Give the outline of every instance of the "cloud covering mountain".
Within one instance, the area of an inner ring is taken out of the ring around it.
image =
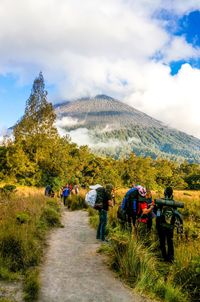
[[[79,145],[87,145],[95,152],[102,155],[110,155],[115,157],[126,156],[133,152],[137,155],[150,156],[154,158],[163,157],[178,160],[188,160],[196,162],[200,162],[200,140],[194,137],[167,126],[163,122],[156,120],[142,112],[135,109],[113,98],[103,95],[98,95],[94,97],[77,99],[72,102],[62,103],[55,106],[55,111],[57,115],[57,120],[56,125],[61,135],[69,135],[73,141]]]

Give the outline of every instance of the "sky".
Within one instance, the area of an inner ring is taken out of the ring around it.
[[[0,0],[0,124],[1,134],[6,128],[11,126],[23,115],[26,101],[29,97],[34,79],[38,76],[39,72],[43,72],[49,101],[54,103],[86,96],[94,96],[98,94],[105,94],[118,99],[174,128],[200,138],[200,0],[31,0]]]

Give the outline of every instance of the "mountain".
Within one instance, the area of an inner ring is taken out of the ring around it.
[[[69,102],[65,102],[55,105],[55,111],[57,115],[57,123],[60,129],[69,133],[73,140],[74,135],[78,140],[80,134],[80,140],[85,139],[85,144],[89,144],[92,150],[98,153],[106,155],[111,155],[117,158],[121,156],[127,156],[131,151],[137,155],[146,156],[150,156],[154,158],[163,157],[178,160],[188,160],[194,162],[200,162],[200,140],[190,135],[172,128],[140,111],[133,108],[111,97],[104,95],[98,95],[94,97],[82,98]]]

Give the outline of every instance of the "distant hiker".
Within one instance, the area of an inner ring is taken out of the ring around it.
[[[70,193],[69,185],[67,184],[64,188],[62,193],[63,197],[64,205],[67,205],[67,198],[69,197]]]
[[[45,196],[51,196],[52,189],[50,185],[47,185],[45,189]]]
[[[71,183],[69,186],[70,193],[71,193],[73,189],[73,185]]]
[[[173,238],[174,228],[177,227],[177,231],[182,234],[182,227],[183,223],[182,218],[180,214],[177,210],[177,207],[184,207],[184,203],[175,202],[173,199],[173,190],[171,187],[167,187],[164,192],[164,199],[155,199],[156,211],[156,226],[159,238],[160,243],[160,247],[162,255],[165,261],[172,262],[174,259],[174,249]]]
[[[74,191],[77,196],[79,193],[79,186],[76,184],[74,187]]]
[[[108,184],[104,187],[106,188],[98,188],[97,191],[97,199],[96,204],[100,204],[99,200],[101,199],[102,205],[103,206],[99,206],[99,224],[97,230],[96,238],[101,240],[103,241],[107,241],[105,237],[106,233],[107,218],[107,214],[109,209],[109,206],[112,206],[112,196],[113,186],[112,184]],[[99,194],[99,198],[98,196]]]

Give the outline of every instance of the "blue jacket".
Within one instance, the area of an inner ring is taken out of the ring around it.
[[[63,196],[66,197],[68,197],[70,193],[70,192],[69,188],[64,188],[63,192]]]

